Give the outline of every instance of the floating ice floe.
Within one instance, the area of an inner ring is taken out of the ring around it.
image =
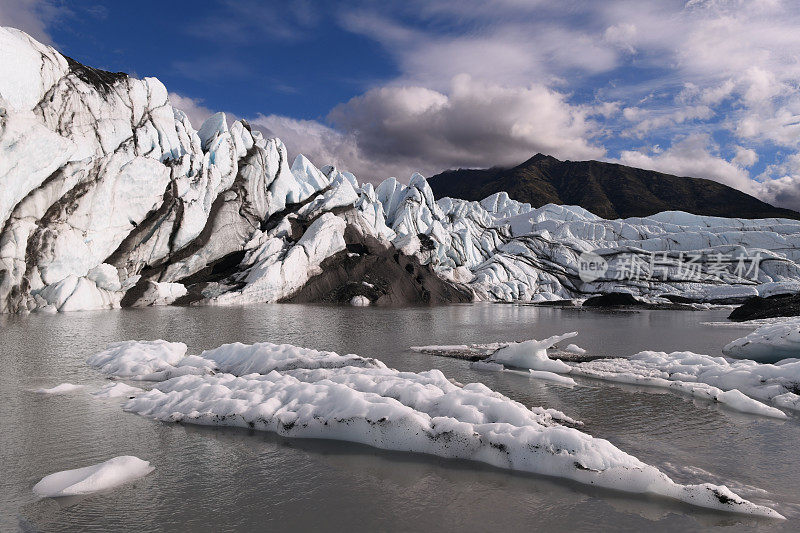
[[[778,409],[765,405],[760,401],[768,401],[780,407],[793,410],[800,410],[800,397],[795,393],[800,383],[800,360],[788,360],[775,364],[763,364],[748,360],[736,360],[686,352],[667,353],[663,352],[643,351],[629,358],[604,359],[571,365],[570,374],[620,382],[662,387],[721,402],[741,411],[783,418],[787,415]]]
[[[578,355],[582,355],[586,353],[586,350],[580,347],[575,344],[568,344],[564,349],[565,352],[572,353]]]
[[[114,398],[131,397],[143,392],[143,389],[131,386],[121,382],[116,382],[114,383],[110,383],[104,386],[100,390],[90,393],[96,398],[105,399]]]
[[[534,370],[530,370],[526,373],[516,370],[508,369],[502,364],[486,360],[471,361],[470,368],[477,370],[491,372],[508,372],[527,376],[536,379],[554,382],[562,385],[571,386],[576,385],[576,382],[571,378],[567,376],[548,371]]]
[[[86,467],[58,472],[46,476],[33,487],[33,492],[39,496],[50,497],[57,497],[83,495],[111,489],[126,483],[145,476],[154,470],[150,463],[133,456],[119,456],[98,464]]]
[[[61,395],[70,393],[84,388],[84,385],[81,385],[69,383],[63,383],[51,388],[41,388],[31,391],[39,394],[52,395]]]
[[[603,359],[572,365],[569,374],[615,382],[664,388],[694,397],[721,403],[733,409],[741,412],[783,419],[787,418],[786,414],[779,409],[767,405],[753,398],[760,395],[752,386],[745,385],[744,381],[755,381],[751,375],[741,381],[734,379],[739,389],[729,386],[724,389],[702,381],[706,380],[719,383],[726,383],[725,374],[731,379],[738,372],[722,368],[713,368],[708,375],[693,375],[691,371],[698,370],[702,374],[702,370],[689,368],[696,357],[713,359],[712,357],[688,352],[676,352],[669,354],[662,352],[642,352],[627,359]],[[683,366],[688,359],[690,361],[685,369],[687,373],[672,369]],[[746,390],[750,396],[744,393],[740,389]]]
[[[552,372],[548,371],[536,370],[530,370],[529,372],[531,377],[542,380],[555,382],[564,385],[573,386],[577,384],[572,378]]]
[[[194,357],[207,361],[211,373],[167,378],[166,374],[142,364],[140,379],[165,380],[125,403],[123,409],[162,421],[250,428],[277,433],[286,437],[333,439],[359,443],[383,449],[422,453],[481,462],[507,469],[561,477],[588,484],[637,493],[655,494],[711,509],[781,518],[777,511],[744,500],[724,486],[708,484],[683,485],[673,482],[667,475],[604,441],[562,424],[576,421],[553,409],[529,408],[477,382],[461,386],[447,379],[439,369],[416,373],[391,369],[376,359],[263,343],[254,345],[228,344]],[[134,368],[124,362],[136,349],[133,342],[121,349],[119,344],[104,352],[102,368]],[[143,351],[153,357],[158,350],[174,369],[182,367],[170,343],[144,343]]]
[[[765,363],[772,363],[791,358],[800,359],[800,317],[783,320],[779,322],[762,325],[746,336],[735,340],[723,347],[723,353],[732,357],[750,359]]]
[[[577,331],[550,337],[540,341],[534,339],[518,343],[511,343],[499,349],[491,355],[487,361],[539,371],[556,372],[565,373],[570,371],[570,366],[561,361],[550,359],[547,353],[548,348],[565,339],[577,336]]]
[[[764,364],[749,360],[739,360],[685,352],[664,352],[644,351],[627,358],[609,358],[580,362],[566,362],[548,357],[547,349],[561,340],[578,335],[574,332],[548,338],[541,341],[535,339],[519,343],[509,343],[481,362],[473,363],[474,369],[499,370],[498,364],[616,382],[665,388],[695,397],[722,403],[738,411],[777,418],[787,418],[786,413],[761,402],[766,401],[785,409],[800,410],[800,359],[787,359],[774,364]]]

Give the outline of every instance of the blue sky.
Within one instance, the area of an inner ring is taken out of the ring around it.
[[[393,174],[405,181],[413,170],[431,174],[446,168],[513,165],[541,151],[563,159],[602,159],[676,174],[712,178],[779,205],[800,209],[800,7],[794,2],[775,0],[610,0],[602,2],[563,0],[409,0],[401,2],[231,1],[98,2],[94,1],[0,0],[0,24],[18,27],[88,65],[159,78],[171,92],[173,104],[187,112],[197,127],[209,113],[221,110],[282,138],[292,154],[303,152],[319,165],[333,163],[373,182]]]

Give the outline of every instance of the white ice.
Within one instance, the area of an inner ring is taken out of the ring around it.
[[[568,344],[563,350],[563,351],[579,355],[582,355],[586,353],[586,350],[580,347],[575,344]]]
[[[195,356],[185,356],[187,347],[184,343],[156,340],[143,342],[131,341],[126,341],[109,344],[107,349],[86,359],[89,365],[97,368],[102,372],[117,377],[129,378],[134,380],[157,381],[180,375],[210,372],[214,364],[209,361]]]
[[[350,305],[355,306],[369,306],[371,302],[370,301],[366,296],[361,295],[357,295],[352,298],[350,302]]]
[[[800,379],[800,360],[787,360],[777,364],[763,364],[748,360],[738,360],[685,352],[672,353],[645,351],[626,359],[603,359],[571,365],[571,375],[582,375],[602,379],[681,389],[694,395],[719,401],[739,410],[781,418],[787,417],[781,410],[760,403],[766,401],[783,408],[800,410],[800,397],[794,392]]]
[[[143,389],[131,386],[121,382],[116,382],[105,385],[100,389],[91,393],[96,398],[103,399],[131,397],[143,392]]]
[[[576,363],[550,359],[546,349],[560,340],[577,335],[571,334],[551,337],[542,341],[534,340],[511,344],[498,350],[484,362],[475,367],[494,363],[616,382],[666,388],[680,393],[721,403],[742,412],[783,419],[787,417],[782,410],[762,403],[767,401],[783,409],[800,410],[800,397],[796,392],[800,383],[800,359],[787,359],[774,364],[763,364],[750,360],[741,360],[684,352],[671,353],[644,351],[627,358],[610,358]],[[497,369],[486,365],[485,369]]]
[[[46,476],[33,487],[33,492],[39,496],[48,497],[57,497],[83,495],[111,489],[145,476],[154,470],[150,463],[133,456],[119,456],[98,464],[86,467],[58,472]]]
[[[553,372],[538,370],[529,370],[530,376],[535,379],[550,381],[564,385],[573,386],[577,384],[572,378],[558,374]]]
[[[490,357],[488,361],[510,366],[542,371],[568,373],[570,368],[565,362],[549,359],[547,352],[548,348],[565,339],[577,336],[578,332],[571,332],[561,335],[553,336],[540,341],[534,339],[518,343],[512,343],[498,350]]]
[[[69,383],[63,383],[51,388],[41,388],[33,390],[33,392],[41,394],[52,395],[58,395],[67,394],[84,388],[84,385],[81,385]]]
[[[726,345],[723,349],[723,353],[729,356],[744,359],[749,359],[765,363],[774,363],[786,359],[793,358],[800,359],[800,317],[787,319],[776,323],[762,325],[749,334]]]
[[[158,383],[154,388],[126,402],[123,409],[160,420],[209,425],[236,426],[274,432],[284,436],[344,440],[386,449],[424,453],[487,463],[502,468],[562,477],[589,484],[631,492],[650,493],[680,500],[694,505],[733,512],[780,518],[776,511],[744,500],[722,485],[678,485],[661,472],[608,443],[557,422],[572,420],[562,413],[540,408],[530,409],[478,383],[458,386],[437,370],[417,373],[392,370],[376,359],[263,343],[253,346],[230,344],[200,355],[218,370],[212,374],[180,376]],[[152,353],[158,345],[165,354],[158,359],[171,359],[175,352],[167,345],[146,343],[145,351]],[[101,358],[114,369],[108,354]],[[152,375],[151,368],[145,364],[142,371]]]

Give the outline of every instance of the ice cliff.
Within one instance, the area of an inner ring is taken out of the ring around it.
[[[166,88],[156,78],[139,79],[86,67],[12,28],[0,28],[0,312],[55,311],[172,304],[227,304],[245,302],[322,301],[382,304],[483,300],[536,301],[577,298],[595,293],[627,291],[639,296],[718,302],[800,290],[800,222],[786,219],[747,220],[697,216],[675,211],[637,219],[604,220],[579,207],[547,205],[536,210],[500,192],[478,203],[446,198],[436,201],[425,178],[416,173],[407,186],[391,178],[375,187],[331,166],[318,168],[301,155],[290,164],[283,142],[262,135],[242,120],[230,123],[223,113],[214,114],[196,132],[185,114],[171,106]],[[730,264],[720,270],[713,257],[760,253],[760,264],[745,276]],[[608,268],[603,276],[587,281],[580,275],[581,253],[600,255]],[[645,280],[623,276],[632,257],[644,265]],[[659,272],[647,265],[654,252],[659,253]],[[696,276],[689,280],[684,274],[690,267]]]

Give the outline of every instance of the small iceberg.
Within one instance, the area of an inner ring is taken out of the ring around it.
[[[708,484],[686,485],[675,483],[666,474],[617,448],[611,443],[562,424],[577,422],[559,411],[523,405],[479,383],[462,385],[447,379],[441,371],[405,372],[392,369],[376,359],[269,343],[248,344],[227,344],[196,356],[184,356],[204,360],[207,373],[183,375],[167,379],[146,365],[141,370],[162,380],[151,389],[127,401],[122,409],[161,421],[239,427],[271,432],[287,437],[329,439],[359,443],[381,449],[421,453],[485,463],[505,469],[559,477],[597,486],[630,492],[659,495],[706,508],[783,519],[777,511],[743,499],[724,486]],[[117,368],[128,352],[137,353],[136,343],[103,355],[104,368]],[[156,357],[158,349],[150,343],[147,352]],[[176,369],[183,366],[179,359],[169,364]],[[172,349],[163,343],[160,349],[167,353]]]
[[[728,344],[723,349],[723,353],[729,356],[742,359],[749,359],[763,363],[773,363],[790,358],[800,358],[800,317],[774,323],[761,325],[751,333]]]
[[[154,470],[150,463],[133,456],[118,456],[102,463],[81,468],[57,472],[46,476],[33,487],[33,492],[39,496],[48,497],[58,497],[82,495],[108,490],[145,476]]]
[[[547,349],[564,339],[571,338],[577,336],[578,332],[571,332],[561,335],[553,336],[540,341],[535,339],[517,343],[511,343],[493,353],[487,361],[517,367],[540,371],[563,373],[568,373],[571,367],[563,361],[550,359],[547,353]]]
[[[530,376],[535,379],[549,381],[568,386],[575,386],[576,382],[572,378],[552,372],[547,371],[533,370],[529,370]]]
[[[564,349],[565,352],[574,354],[579,355],[584,355],[586,352],[586,350],[580,347],[575,344],[568,344]]]
[[[40,394],[49,395],[62,395],[71,393],[84,388],[84,385],[81,385],[69,383],[63,383],[51,388],[41,388],[32,390],[32,392]]]

